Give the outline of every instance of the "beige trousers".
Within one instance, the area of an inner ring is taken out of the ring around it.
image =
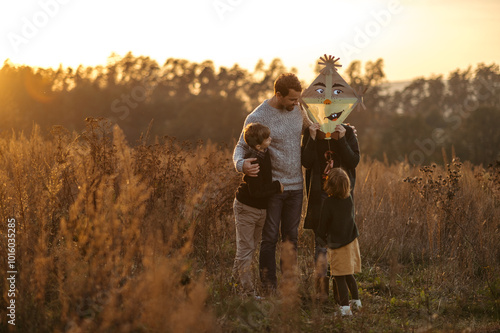
[[[264,225],[266,217],[266,209],[258,209],[244,204],[235,199],[233,203],[233,208],[235,217],[236,235],[236,254],[233,267],[233,276],[239,280],[244,292],[254,292],[254,286],[252,276],[252,262],[255,251],[260,243],[262,235],[262,229]]]

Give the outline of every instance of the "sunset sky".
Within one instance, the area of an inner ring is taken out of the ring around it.
[[[32,66],[49,67],[105,64],[112,51],[122,56],[131,50],[135,56],[144,55],[156,59],[161,66],[167,58],[182,58],[197,62],[212,59],[216,66],[230,67],[236,63],[252,71],[260,58],[267,64],[274,58],[281,58],[285,66],[298,68],[300,79],[308,81],[314,79],[313,67],[318,58],[325,53],[337,56],[345,68],[352,60],[371,61],[383,57],[388,81],[408,80],[439,74],[447,75],[450,71],[483,62],[487,64],[500,63],[500,44],[497,39],[500,34],[500,0],[466,0],[312,0],[308,1],[288,0],[206,0],[170,1],[146,0],[141,2],[125,0],[88,1],[66,0],[24,0],[20,1],[1,1],[0,6],[0,62],[8,58],[15,64],[26,64]]]

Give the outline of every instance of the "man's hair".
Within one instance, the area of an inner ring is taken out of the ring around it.
[[[302,90],[301,84],[299,80],[295,74],[291,73],[284,73],[286,74],[281,74],[276,80],[274,83],[274,93],[280,92],[280,94],[284,97],[285,97],[289,94],[289,90],[292,89],[301,92]]]
[[[347,174],[343,169],[339,168],[333,168],[329,173],[326,180],[324,184],[324,189],[327,194],[336,198],[343,199],[349,197],[350,193],[350,180]]]
[[[258,145],[262,144],[264,140],[270,137],[270,129],[264,125],[257,123],[249,123],[244,129],[244,140],[250,147],[254,148]]]

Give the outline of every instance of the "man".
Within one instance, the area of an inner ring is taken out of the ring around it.
[[[303,195],[303,181],[301,165],[301,136],[306,117],[299,106],[299,100],[302,89],[300,82],[293,73],[279,75],[274,84],[274,96],[270,99],[266,100],[247,116],[245,125],[257,122],[269,127],[273,139],[268,149],[271,157],[272,173],[272,178],[281,182],[285,192],[272,195],[268,202],[266,219],[262,233],[259,262],[260,277],[265,291],[271,291],[277,289],[276,264],[276,247],[279,237],[280,223],[282,241],[290,241],[297,250],[298,231],[301,215]],[[238,172],[242,172],[250,176],[256,176],[259,169],[258,164],[252,164],[255,158],[245,159],[249,148],[244,141],[242,133],[233,153],[233,161]]]

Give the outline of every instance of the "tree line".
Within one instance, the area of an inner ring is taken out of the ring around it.
[[[298,72],[293,68],[286,68],[279,58],[267,64],[259,60],[252,72],[235,64],[232,68],[222,67],[216,69],[212,61],[197,63],[182,59],[168,58],[162,66],[148,56],[135,56],[130,52],[122,57],[112,53],[105,65],[73,68],[36,68],[28,66],[15,66],[7,59],[0,70],[0,135],[12,135],[12,129],[28,133],[36,123],[48,134],[55,124],[77,132],[84,130],[86,118],[105,118],[121,127],[132,145],[148,130],[150,137],[175,137],[180,140],[200,140],[233,144],[240,132],[246,115],[265,99],[272,97],[274,79],[283,72]],[[443,151],[450,155],[452,150],[460,158],[478,164],[489,164],[499,159],[500,133],[497,129],[500,124],[500,70],[497,64],[483,64],[453,71],[445,78],[441,75],[415,79],[398,91],[391,90],[385,76],[383,59],[364,63],[353,61],[341,74],[354,89],[369,87],[364,97],[367,110],[359,109],[352,112],[348,120],[357,130],[362,155],[391,162],[406,160],[413,164],[443,163]],[[304,89],[310,82],[303,82]]]

